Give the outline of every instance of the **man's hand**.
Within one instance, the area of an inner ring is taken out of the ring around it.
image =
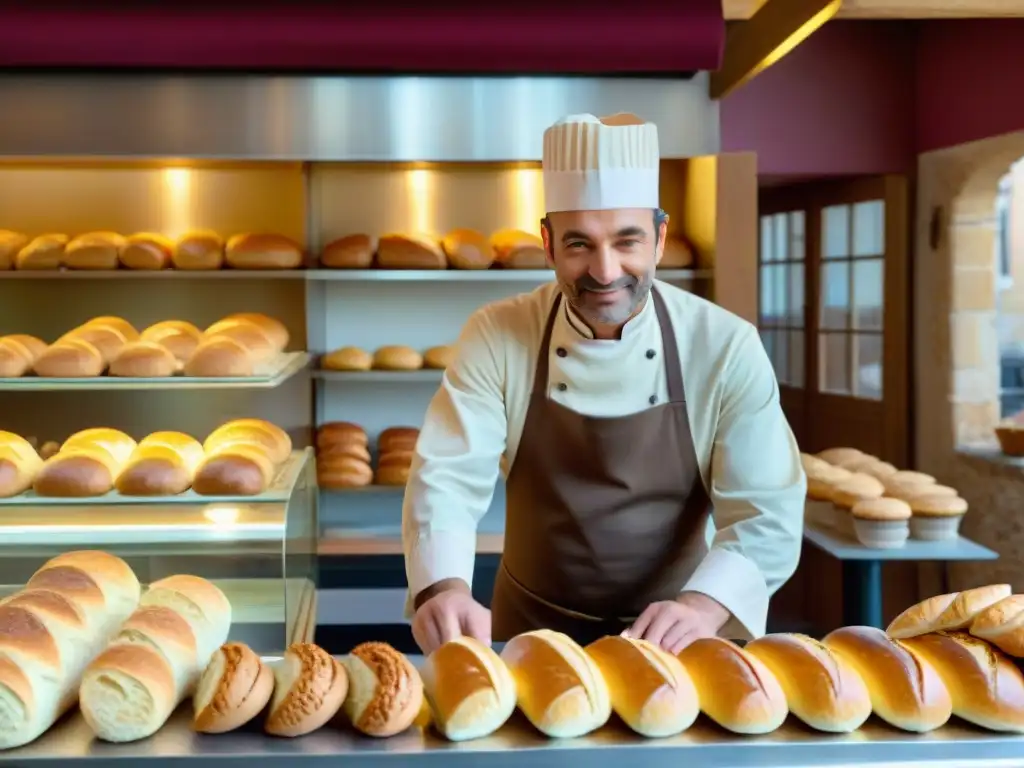
[[[729,618],[729,612],[720,603],[701,593],[692,592],[682,594],[675,600],[664,601],[651,604],[623,634],[634,638],[647,640],[675,656],[695,640],[715,636]]]
[[[438,592],[422,603],[417,609],[412,622],[413,637],[424,654],[428,655],[445,643],[460,636],[472,637],[487,645],[491,644],[491,612],[474,599],[468,588],[449,588]]]

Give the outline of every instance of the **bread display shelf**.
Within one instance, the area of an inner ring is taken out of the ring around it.
[[[297,739],[276,739],[251,729],[216,735],[201,735],[192,731],[190,707],[184,706],[150,739],[124,745],[98,742],[82,717],[75,711],[30,746],[0,753],[0,764],[67,767],[69,759],[96,765],[111,761],[155,761],[160,765],[201,765],[208,761],[222,768],[256,765],[265,768],[344,765],[348,768],[403,765],[419,760],[448,768],[504,768],[526,764],[542,768],[564,768],[567,760],[582,759],[592,768],[628,765],[632,768],[661,768],[667,765],[698,765],[704,768],[751,765],[792,768],[825,765],[872,765],[925,764],[933,768],[980,768],[994,764],[1018,765],[1024,750],[1024,737],[992,735],[956,722],[923,736],[899,732],[873,719],[853,734],[841,736],[820,735],[789,721],[771,735],[756,737],[732,736],[702,717],[682,735],[665,739],[641,739],[616,721],[584,738],[560,741],[543,738],[518,713],[494,735],[480,740],[457,743],[448,742],[429,729],[414,728],[387,739],[372,739],[331,725]]]
[[[904,547],[893,549],[874,549],[865,546],[851,536],[811,521],[805,521],[804,538],[808,541],[839,560],[884,561],[973,561],[998,559],[997,553],[963,537],[947,541],[928,541],[909,539]]]
[[[312,374],[314,379],[329,382],[391,383],[439,383],[444,375],[442,370],[429,369],[410,371],[383,371],[379,370],[361,371],[339,371],[315,369]]]
[[[281,354],[265,366],[260,374],[252,377],[224,377],[208,378],[177,376],[154,378],[101,376],[86,378],[49,378],[30,376],[15,378],[0,378],[0,391],[68,391],[184,389],[270,389],[278,387],[308,365],[311,356],[304,352],[292,352]]]
[[[177,269],[147,270],[118,269],[114,270],[60,270],[0,270],[0,280],[98,280],[182,280],[211,279],[242,280],[295,279],[302,280],[307,278],[309,270],[302,269],[290,270],[286,269],[236,270],[229,269],[211,270],[181,270]]]
[[[313,269],[306,272],[307,279],[315,281],[378,281],[501,282],[531,282],[542,283],[552,280],[554,275],[553,270],[503,269],[471,270],[448,269],[444,270],[412,270],[390,269],[349,270],[341,269]],[[688,280],[709,279],[713,277],[713,270],[673,269],[657,270],[656,277],[663,280]]]

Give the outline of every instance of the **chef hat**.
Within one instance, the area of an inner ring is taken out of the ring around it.
[[[589,114],[573,115],[562,119],[545,131],[542,159],[545,202],[547,212],[633,208],[659,208],[659,155],[657,127],[632,114],[619,113],[611,116],[599,118]]]

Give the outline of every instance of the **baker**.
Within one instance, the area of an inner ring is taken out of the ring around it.
[[[544,132],[543,169],[546,216],[541,223],[543,241],[557,281],[528,293],[486,305],[470,316],[422,426],[404,499],[403,537],[414,637],[424,653],[463,633],[491,643],[540,627],[564,632],[581,643],[624,631],[675,652],[702,636],[749,639],[764,634],[770,596],[793,574],[799,558],[805,488],[798,448],[781,408],[775,375],[754,326],[716,305],[654,278],[666,241],[668,217],[659,207],[659,152],[656,126],[629,114],[602,118],[582,114],[563,119]],[[506,475],[505,544],[489,611],[471,596],[478,523],[490,505],[500,470]]]

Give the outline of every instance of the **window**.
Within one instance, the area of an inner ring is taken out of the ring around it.
[[[875,400],[882,399],[885,224],[885,206],[883,200],[873,200],[860,203],[829,206],[821,210],[821,257],[818,350],[818,391]]]
[[[759,309],[759,327],[762,341],[769,356],[780,384],[801,388],[805,386],[805,214],[802,210],[760,216],[759,279],[760,288]]]
[[[1000,179],[996,202],[996,252],[995,256],[998,273],[1000,290],[1008,288],[1012,285],[1011,253],[1010,238],[1010,219],[1012,192],[1012,174],[1007,174]]]

